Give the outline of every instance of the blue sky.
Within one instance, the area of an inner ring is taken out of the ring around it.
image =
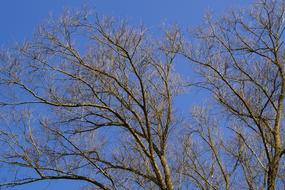
[[[76,8],[80,7],[84,4],[90,5],[96,8],[99,13],[104,15],[127,18],[132,22],[139,23],[143,23],[151,28],[160,26],[164,22],[168,23],[172,22],[176,22],[180,24],[192,26],[196,25],[201,22],[202,17],[206,10],[211,10],[216,14],[220,14],[227,9],[245,5],[250,0],[145,0],[141,1],[137,0],[91,0],[87,1],[83,0],[8,0],[2,0],[0,7],[0,21],[1,27],[0,40],[0,44],[9,44],[27,38],[31,36],[36,26],[44,21],[51,13],[58,14],[65,8]]]
[[[0,24],[1,28],[0,33],[0,43],[1,47],[11,46],[18,42],[31,38],[36,26],[42,23],[52,14],[58,15],[66,8],[80,8],[85,4],[94,7],[100,15],[105,15],[128,19],[132,23],[142,23],[147,27],[154,30],[162,26],[163,23],[177,23],[182,26],[192,28],[198,25],[202,20],[204,14],[207,10],[211,10],[216,15],[221,15],[229,9],[239,7],[245,7],[248,3],[253,1],[247,0],[140,0],[90,0],[88,1],[80,0],[2,0],[0,7]],[[16,188],[18,190],[58,190],[67,189],[72,190],[79,189],[79,186],[75,183],[60,181],[59,182],[39,183],[32,185],[28,185]]]

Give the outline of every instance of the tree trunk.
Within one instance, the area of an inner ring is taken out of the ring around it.
[[[166,159],[164,155],[162,155],[161,158],[161,162],[164,169],[165,178],[165,182],[166,184],[167,190],[172,190],[174,189],[173,184],[171,177],[171,173]]]
[[[280,159],[281,158],[277,155],[279,155],[279,151],[277,154],[276,152],[277,156],[274,157],[272,163],[271,162],[269,168],[268,172],[267,183],[268,188],[266,189],[271,190],[275,190],[275,183],[278,171]]]

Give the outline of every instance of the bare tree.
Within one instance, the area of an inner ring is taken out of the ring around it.
[[[195,33],[197,42],[190,45],[184,41],[180,53],[190,61],[199,65],[199,73],[206,79],[197,85],[210,91],[220,107],[215,107],[224,117],[220,119],[219,133],[223,132],[224,136],[214,136],[215,123],[209,121],[204,111],[201,112],[197,123],[203,127],[194,127],[195,131],[205,144],[202,149],[207,152],[207,146],[212,155],[198,155],[199,151],[193,150],[194,146],[188,143],[184,145],[188,151],[190,155],[187,165],[193,167],[186,174],[197,181],[204,189],[236,189],[235,184],[248,189],[282,189],[284,185],[284,156],[285,150],[284,137],[284,97],[285,91],[284,54],[285,6],[284,1],[274,0],[261,0],[255,2],[254,6],[249,9],[240,11],[232,11],[226,16],[216,21],[208,17],[205,25],[198,29]],[[218,180],[212,184],[209,177],[212,170],[214,175],[222,176],[222,187],[215,184],[221,184]],[[205,157],[214,161],[201,163]]]
[[[174,43],[160,43],[146,35],[146,30],[142,27],[131,28],[124,22],[118,22],[107,18],[89,17],[86,11],[76,12],[68,12],[57,20],[53,20],[46,26],[41,26],[35,36],[33,41],[25,43],[18,48],[1,55],[1,108],[4,112],[0,136],[1,140],[1,162],[5,167],[14,166],[16,173],[20,167],[20,173],[1,182],[1,186],[11,187],[43,180],[52,180],[63,179],[84,181],[90,183],[92,189],[174,189],[173,178],[171,171],[171,161],[168,157],[168,140],[174,124],[173,113],[173,99],[181,90],[179,77],[172,69],[175,54],[164,50],[177,49]],[[166,33],[166,38],[173,40],[179,38],[178,33]]]
[[[173,27],[167,31],[162,39],[152,38],[144,27],[131,27],[126,22],[90,15],[88,11],[68,12],[58,19],[52,19],[47,25],[39,27],[33,39],[16,48],[1,52],[0,71],[0,91],[1,121],[0,136],[1,150],[0,157],[1,169],[12,174],[1,176],[0,187],[12,187],[39,181],[64,179],[85,182],[88,189],[160,189],[164,190],[183,189],[201,189],[205,190],[232,189],[282,189],[285,184],[284,104],[285,88],[284,57],[285,3],[280,0],[259,0],[249,9],[231,12],[217,21],[207,16],[205,25],[195,30],[195,41],[190,41],[182,35],[178,27]],[[182,56],[195,65],[203,80],[193,84],[210,92],[207,108],[201,105],[193,107],[190,116],[185,118],[175,113],[173,100],[184,88],[180,75],[173,68],[176,56]]]

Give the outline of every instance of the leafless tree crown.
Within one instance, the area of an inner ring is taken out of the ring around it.
[[[230,12],[218,21],[207,16],[205,24],[196,30],[189,40],[177,26],[173,27],[164,32],[164,36],[159,39],[151,37],[147,29],[143,27],[133,27],[122,21],[90,15],[88,11],[68,12],[40,27],[32,40],[0,54],[0,104],[1,116],[0,141],[1,145],[0,166],[7,175],[0,178],[0,187],[12,187],[40,181],[61,179],[85,182],[87,189],[160,189],[164,190],[187,189],[217,190],[222,189],[282,189],[285,184],[284,156],[285,152],[284,137],[284,108],[285,84],[284,57],[285,3],[280,0],[261,0],[255,2],[250,9]],[[173,69],[177,58],[195,66],[201,80],[192,84],[210,93],[208,102],[213,100],[211,106],[193,106],[190,114],[181,115],[176,112],[174,101],[187,86],[178,72]]]

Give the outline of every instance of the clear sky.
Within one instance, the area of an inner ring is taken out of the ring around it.
[[[5,47],[10,46],[18,42],[31,38],[32,35],[37,25],[43,23],[47,19],[50,14],[58,15],[66,8],[78,9],[85,4],[94,7],[100,15],[112,16],[127,19],[133,23],[142,23],[147,27],[151,29],[159,28],[164,23],[171,23],[175,22],[184,27],[194,27],[201,23],[204,13],[208,10],[212,11],[215,15],[221,15],[229,9],[231,8],[246,7],[251,0],[87,0],[15,0],[1,0],[0,9],[0,46]],[[62,181],[58,182],[40,183],[18,187],[17,190],[65,190],[63,189],[74,190],[79,189],[79,186],[74,183]]]

